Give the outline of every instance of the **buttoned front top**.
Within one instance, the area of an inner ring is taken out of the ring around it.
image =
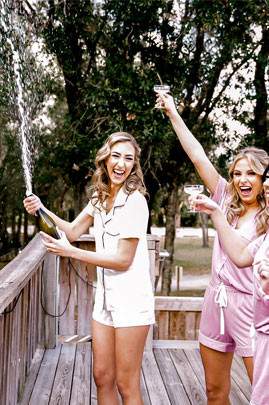
[[[266,256],[265,250],[268,250],[269,238],[269,234],[265,235],[262,235],[254,241],[247,246],[248,250],[254,259],[253,266],[254,297],[254,325],[256,330],[262,333],[269,335],[269,295],[266,295],[262,289],[260,283],[260,277],[258,271],[260,263]],[[268,256],[267,259],[269,260]]]
[[[249,294],[253,294],[253,282],[252,267],[238,268],[231,260],[222,247],[218,234],[217,233],[214,242],[212,258],[212,280],[214,284],[224,283],[224,284],[232,287],[241,292]],[[218,183],[218,184],[212,199],[219,204],[225,214],[227,210],[227,206],[230,196],[227,189],[228,182],[224,178],[220,177]],[[241,227],[237,230],[238,234],[246,240],[246,242],[250,242],[256,238],[256,225],[254,219],[250,219]],[[238,218],[230,225],[234,228],[236,228]]]
[[[154,304],[153,290],[150,276],[149,265],[149,259],[146,235],[149,214],[146,200],[144,196],[137,190],[130,194],[126,194],[121,187],[116,197],[113,207],[108,213],[103,209],[99,203],[94,207],[90,201],[84,210],[89,214],[94,217],[94,233],[96,244],[96,251],[100,253],[112,254],[116,253],[118,245],[120,239],[133,238],[139,239],[135,255],[132,263],[127,271],[118,271],[106,268],[97,267],[97,279],[96,304],[110,311],[119,309],[131,312],[137,310],[141,311],[146,310],[153,310]]]

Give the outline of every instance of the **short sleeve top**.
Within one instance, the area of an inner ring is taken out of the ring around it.
[[[108,310],[123,308],[132,310],[137,308],[148,309],[154,306],[153,290],[151,280],[149,268],[149,259],[146,234],[149,215],[148,207],[145,197],[137,190],[130,194],[126,194],[122,187],[118,193],[112,209],[107,213],[98,202],[94,207],[90,201],[85,209],[88,214],[94,217],[94,233],[97,252],[116,253],[118,245],[120,239],[133,238],[139,239],[135,255],[132,263],[127,271],[118,271],[106,268],[97,267],[97,289],[96,293],[100,299],[95,301],[102,302],[102,295],[105,301],[105,305]]]
[[[266,235],[262,235],[254,241],[248,245],[247,249],[251,255],[254,259],[253,264],[253,271],[254,293],[254,325],[257,330],[262,333],[269,334],[269,295],[266,295],[262,289],[260,283],[260,277],[258,273],[258,269],[260,261],[266,257],[265,251],[266,247],[268,250],[269,238],[268,232]]]
[[[218,234],[216,234],[213,247],[212,260],[212,280],[214,284],[222,282],[226,285],[231,286],[241,292],[253,295],[253,282],[252,267],[238,268],[232,261],[222,246]],[[228,184],[226,180],[220,176],[217,186],[212,198],[221,208],[226,215],[230,195],[227,188]],[[257,237],[256,234],[256,225],[254,219],[249,219],[243,226],[236,230],[240,236],[244,238],[246,242],[250,242]],[[238,218],[237,218],[231,225],[235,230]]]

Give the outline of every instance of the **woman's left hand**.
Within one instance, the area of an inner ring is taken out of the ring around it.
[[[55,239],[49,235],[43,232],[40,232],[42,239],[43,243],[47,249],[47,251],[60,256],[65,257],[69,257],[71,256],[73,251],[74,251],[74,247],[71,245],[66,236],[64,232],[58,230],[59,234],[60,232],[61,238],[59,239]]]

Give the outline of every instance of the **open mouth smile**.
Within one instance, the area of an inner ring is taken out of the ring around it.
[[[251,194],[252,188],[253,187],[247,186],[240,186],[239,189],[240,187],[240,191],[243,196],[249,196]]]

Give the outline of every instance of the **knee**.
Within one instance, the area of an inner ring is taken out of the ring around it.
[[[207,397],[209,401],[215,401],[218,403],[222,404],[226,404],[229,396],[230,387],[230,383],[219,383],[219,384],[215,382],[207,382],[206,385],[206,391]]]
[[[109,368],[99,367],[94,367],[93,370],[93,375],[95,383],[97,387],[98,388],[104,386],[111,386],[115,385],[115,375],[113,371],[109,370],[107,369]]]
[[[135,375],[132,375],[127,374],[123,375],[118,375],[117,378],[117,387],[120,394],[124,399],[131,398],[129,397],[133,396],[136,391],[139,392],[140,388],[140,380],[139,376]]]

